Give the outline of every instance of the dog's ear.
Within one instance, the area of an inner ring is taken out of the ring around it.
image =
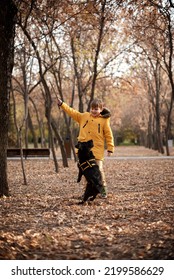
[[[75,146],[75,148],[80,149],[82,148],[82,142],[78,141],[78,142]]]
[[[79,149],[79,143],[80,145],[79,141],[75,146],[75,148]]]
[[[91,148],[95,145],[93,145],[93,140],[90,140],[86,143],[88,143],[88,147]]]

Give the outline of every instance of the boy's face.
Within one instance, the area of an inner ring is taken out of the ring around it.
[[[101,112],[102,111],[100,107],[91,107],[91,110],[90,111],[92,116],[95,117],[99,116]]]

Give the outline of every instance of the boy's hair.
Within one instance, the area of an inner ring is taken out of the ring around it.
[[[101,99],[95,98],[95,100],[94,98],[90,104],[91,108],[100,108],[102,111],[103,107],[103,103]]]

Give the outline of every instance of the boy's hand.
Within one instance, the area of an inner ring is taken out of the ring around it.
[[[61,106],[63,102],[62,100],[58,98],[57,101],[58,106]]]

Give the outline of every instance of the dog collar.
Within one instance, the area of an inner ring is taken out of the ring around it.
[[[92,159],[88,160],[80,164],[79,162],[79,166],[82,170],[83,171],[87,169],[87,168],[91,168],[91,167],[96,165],[96,163],[95,159]]]

